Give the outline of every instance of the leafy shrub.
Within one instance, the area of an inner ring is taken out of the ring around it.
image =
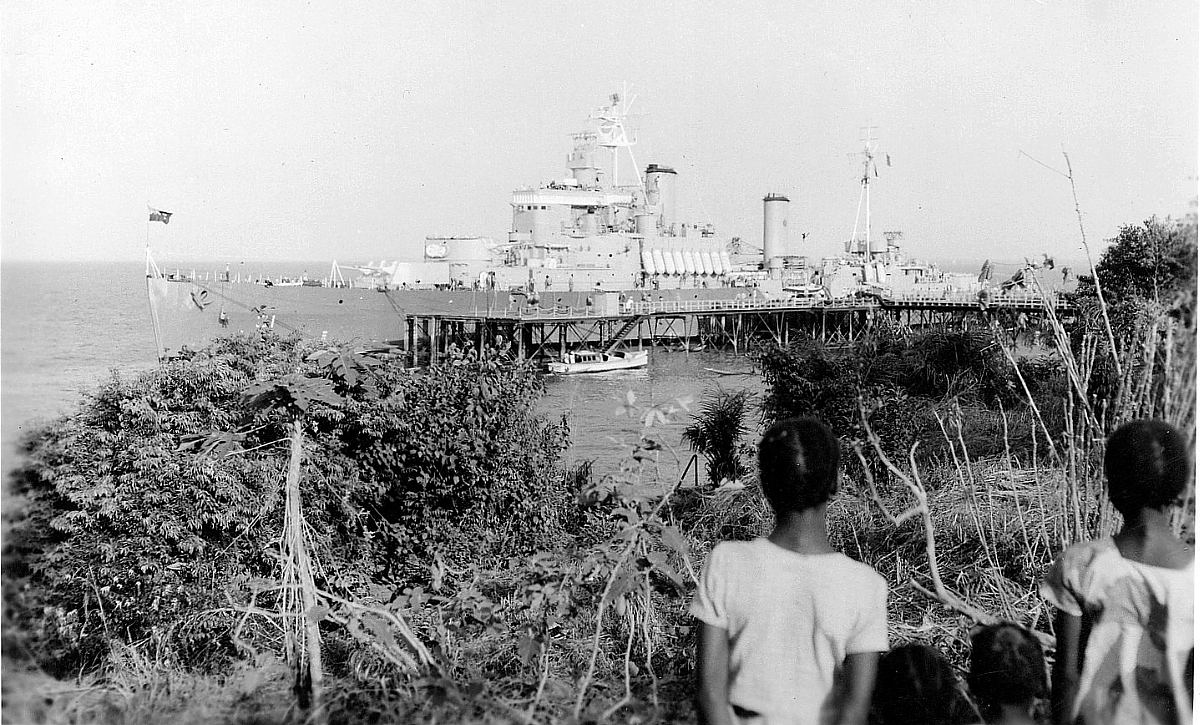
[[[379,373],[382,399],[349,402],[336,431],[342,454],[355,461],[363,484],[355,499],[377,524],[375,558],[384,574],[394,577],[405,570],[404,561],[421,571],[436,551],[455,564],[495,560],[559,545],[574,509],[574,491],[568,489],[566,472],[558,460],[569,441],[566,425],[548,423],[534,413],[543,385],[530,366],[505,360],[495,351],[478,358],[466,353],[427,373],[390,369]]]
[[[1080,298],[1095,298],[1096,279],[1109,304],[1115,307],[1118,315],[1127,302],[1150,301],[1168,307],[1174,306],[1190,319],[1195,303],[1197,279],[1197,228],[1194,216],[1183,221],[1153,217],[1139,225],[1123,225],[1105,250],[1096,266],[1096,277],[1080,274],[1078,292]]]
[[[933,429],[929,404],[908,394],[901,388],[878,377],[863,378],[865,368],[867,376],[897,362],[897,357],[875,360],[871,350],[856,350],[836,355],[820,347],[769,350],[759,358],[767,388],[763,403],[763,418],[768,423],[791,417],[811,415],[825,419],[847,446],[864,439],[860,416],[860,401],[867,406],[869,423],[881,434],[886,450],[906,456],[909,447],[924,432]]]
[[[740,480],[746,473],[744,436],[749,431],[748,422],[751,406],[751,392],[747,390],[731,391],[718,388],[709,392],[698,414],[692,415],[692,422],[683,430],[683,439],[696,451],[707,458],[706,471],[710,482],[715,485],[725,480]]]
[[[241,357],[230,343],[224,343],[209,354],[171,363],[129,381],[115,376],[86,398],[75,415],[62,418],[24,438],[25,465],[14,476],[12,492],[22,501],[6,542],[5,576],[17,630],[25,633],[45,664],[55,670],[94,666],[106,655],[108,639],[136,640],[167,629],[175,629],[183,646],[207,647],[222,641],[214,632],[228,629],[228,619],[200,614],[224,603],[221,587],[238,577],[268,574],[270,529],[250,525],[269,517],[276,505],[273,468],[269,457],[199,457],[178,452],[181,438],[237,422],[240,393],[250,380],[247,368],[257,364],[254,348]],[[273,354],[287,360],[295,350],[280,341]]]
[[[113,378],[87,397],[75,412],[29,434],[23,445],[27,460],[14,477],[12,490],[19,502],[5,545],[6,654],[31,654],[54,673],[89,669],[103,663],[113,641],[163,640],[193,665],[217,663],[257,637],[271,643],[270,627],[248,627],[236,643],[231,632],[249,592],[259,592],[258,606],[270,606],[269,581],[277,569],[288,417],[282,409],[254,410],[245,394],[264,382],[331,369],[346,405],[332,408],[315,399],[304,418],[307,444],[302,481],[306,522],[325,588],[347,594],[370,586],[379,572],[425,577],[436,550],[459,562],[475,556],[504,556],[558,543],[575,507],[557,459],[566,443],[565,427],[544,423],[532,410],[541,385],[529,369],[491,354],[482,359],[463,357],[446,366],[418,372],[380,365],[340,366],[293,339],[265,337],[227,339],[132,379]]]
[[[913,334],[887,327],[878,327],[870,337],[848,349],[835,351],[818,346],[769,349],[759,358],[767,388],[762,408],[766,423],[798,415],[814,415],[825,419],[848,445],[864,442],[860,405],[866,410],[868,423],[880,437],[887,454],[905,461],[912,444],[921,441],[925,457],[943,451],[946,444],[937,424],[936,410],[950,402],[981,411],[1003,405],[1023,408],[1023,399],[1005,356],[989,330],[974,327],[958,330],[929,330]]]

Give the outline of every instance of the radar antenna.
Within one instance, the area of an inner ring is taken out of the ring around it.
[[[881,153],[885,156],[888,166],[890,166],[890,156],[879,150],[877,141],[873,135],[873,131],[879,127],[872,125],[861,127],[862,134],[863,150],[857,153],[848,155],[852,158],[858,157],[862,159],[862,175],[860,181],[860,196],[851,238],[851,245],[857,240],[861,222],[865,232],[863,240],[863,251],[866,256],[870,255],[871,226],[870,213],[870,184],[873,177],[878,178],[877,158]]]
[[[611,150],[612,164],[612,187],[620,187],[620,149],[626,149],[637,179],[636,187],[643,188],[644,183],[632,149],[636,142],[636,132],[631,133],[627,127],[631,109],[636,98],[628,96],[626,84],[622,83],[622,92],[610,94],[609,105],[593,111],[589,119],[597,123],[596,144]]]

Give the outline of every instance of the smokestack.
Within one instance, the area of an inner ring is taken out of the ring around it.
[[[787,222],[789,202],[789,198],[781,194],[769,193],[764,197],[763,228],[763,243],[762,247],[764,268],[770,270],[773,276],[777,275],[783,264],[783,257],[786,253],[788,242]]]
[[[647,198],[647,204],[658,207],[660,228],[668,233],[675,222],[675,181],[677,174],[673,168],[651,164],[645,170],[645,179]]]
[[[576,134],[575,143],[572,153],[568,158],[568,167],[571,171],[573,177],[582,186],[586,188],[595,187],[598,183],[598,167],[595,161],[595,153],[594,138],[584,134]]]

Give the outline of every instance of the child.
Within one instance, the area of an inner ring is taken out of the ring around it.
[[[974,708],[961,689],[953,669],[942,654],[932,647],[921,644],[909,644],[892,649],[881,658],[872,707],[874,715],[873,721],[879,725],[962,725],[976,720]]]
[[[1042,583],[1042,594],[1059,609],[1056,622],[1057,648],[1053,674],[1052,703],[1057,722],[1095,724],[1191,723],[1193,714],[1185,674],[1193,646],[1194,552],[1172,534],[1167,513],[1186,490],[1191,468],[1187,442],[1177,430],[1162,421],[1144,420],[1126,424],[1109,436],[1104,464],[1110,499],[1125,521],[1118,535],[1074,545],[1063,553]]]
[[[750,542],[722,542],[711,551],[690,611],[699,620],[697,705],[701,723],[726,725],[735,722],[769,725],[784,724],[864,723],[869,705],[879,653],[887,648],[886,583],[874,570],[839,553],[829,545],[825,519],[828,500],[837,492],[839,471],[839,442],[822,421],[808,418],[779,422],[768,429],[759,446],[760,480],[765,495],[776,515],[773,534]]]
[[[1033,725],[1037,722],[1033,716],[1037,701],[1045,697],[1048,690],[1044,653],[1039,642],[1028,630],[1013,624],[1000,624],[982,628],[972,636],[972,647],[968,685],[987,725]]]

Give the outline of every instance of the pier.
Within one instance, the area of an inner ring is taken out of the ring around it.
[[[861,340],[875,325],[885,322],[914,330],[937,328],[960,328],[974,322],[997,323],[1008,331],[1049,314],[1068,316],[1075,312],[1065,298],[1022,290],[994,293],[982,297],[974,292],[942,295],[894,294],[833,302],[807,298],[768,299],[748,290],[746,297],[691,299],[625,299],[624,293],[603,292],[587,298],[588,304],[531,305],[522,297],[510,298],[508,306],[488,305],[481,309],[430,309],[404,314],[405,352],[412,365],[437,362],[454,348],[476,349],[506,343],[518,358],[535,360],[551,359],[580,348],[611,350],[623,345],[632,347],[663,346],[730,349],[737,354],[756,344],[788,345],[807,339],[836,347]]]

